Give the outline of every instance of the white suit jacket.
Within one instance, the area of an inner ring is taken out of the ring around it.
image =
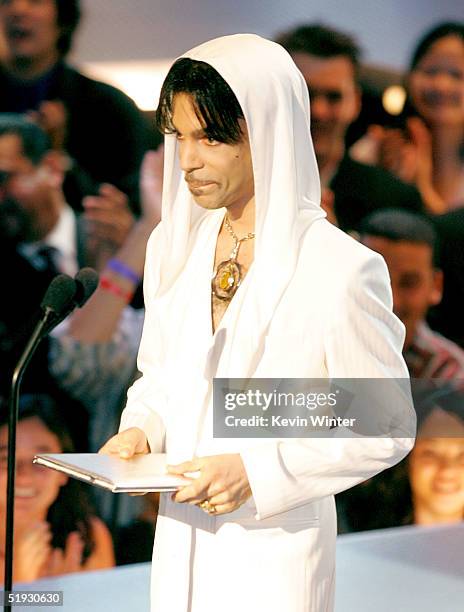
[[[386,410],[402,410],[397,438],[361,438],[253,440],[213,439],[211,385],[213,376],[236,376],[240,370],[240,351],[226,349],[235,342],[251,343],[243,350],[255,350],[254,376],[266,378],[408,378],[401,352],[405,329],[392,312],[392,297],[385,261],[322,219],[313,223],[302,238],[297,268],[276,310],[267,333],[259,346],[254,346],[253,329],[246,338],[234,339],[234,325],[246,304],[247,286],[260,281],[253,276],[253,265],[213,337],[211,332],[210,269],[215,243],[212,239],[222,219],[214,214],[199,233],[199,239],[178,282],[167,294],[155,300],[152,293],[153,269],[161,252],[155,234],[148,248],[145,284],[147,314],[138,361],[143,375],[130,391],[127,406],[122,416],[121,429],[136,425],[146,431],[152,452],[167,451],[169,463],[209,454],[241,452],[253,495],[237,512],[212,518],[194,506],[173,503],[167,496],[161,503],[154,552],[152,609],[157,611],[262,610],[294,612],[330,610],[333,603],[336,522],[333,495],[360,482],[401,460],[413,446],[414,418],[412,407],[406,400],[397,407],[386,406]]]

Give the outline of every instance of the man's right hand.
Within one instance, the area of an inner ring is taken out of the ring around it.
[[[117,434],[108,440],[98,452],[102,454],[117,455],[121,458],[128,459],[137,454],[148,454],[150,451],[146,435],[139,427],[132,427]]]

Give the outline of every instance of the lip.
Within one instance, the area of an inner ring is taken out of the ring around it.
[[[190,189],[191,188],[196,189],[208,186],[208,185],[215,184],[215,182],[213,181],[207,181],[189,180],[185,179]]]
[[[434,493],[440,495],[455,495],[459,493],[461,488],[457,485],[451,485],[449,486],[435,486],[433,489]]]
[[[422,99],[423,103],[431,107],[455,106],[459,106],[461,101],[458,96],[451,94],[446,94],[431,92],[423,92]]]
[[[313,136],[316,135],[323,135],[330,134],[331,132],[331,125],[312,122],[311,127],[311,132]]]
[[[32,32],[29,31],[24,29],[14,28],[15,29],[11,29],[7,32],[7,36],[8,40],[18,42],[23,41],[28,39],[32,36]]]
[[[210,188],[216,184],[215,182],[203,182],[199,183],[195,182],[192,183],[188,182],[188,188],[190,192],[193,196],[200,196],[208,192]]]
[[[36,489],[31,487],[16,487],[15,490],[15,499],[18,500],[27,500],[31,499],[35,497],[37,493]]]

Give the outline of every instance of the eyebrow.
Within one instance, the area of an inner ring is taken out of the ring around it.
[[[206,136],[206,132],[204,128],[199,128],[199,129],[192,131],[191,134],[194,138],[201,138]],[[175,133],[179,135],[183,135],[182,134],[174,125],[175,131]]]

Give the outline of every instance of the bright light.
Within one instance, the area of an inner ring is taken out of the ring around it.
[[[162,83],[173,61],[169,60],[149,61],[99,62],[86,63],[81,66],[84,73],[91,77],[108,83],[120,89],[133,99],[141,110],[155,110],[157,106]]]
[[[400,114],[403,110],[406,99],[406,92],[403,86],[397,85],[392,85],[385,90],[382,97],[382,103],[385,110],[390,114],[396,116]]]

